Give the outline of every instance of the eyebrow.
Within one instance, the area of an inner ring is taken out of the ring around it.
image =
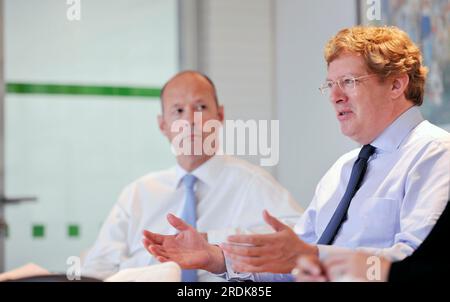
[[[182,107],[179,103],[175,103],[167,107],[170,108],[170,110],[176,109]]]
[[[194,104],[201,103],[205,103],[205,100],[203,99],[198,99],[194,101]]]

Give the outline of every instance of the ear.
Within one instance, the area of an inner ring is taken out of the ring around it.
[[[402,96],[403,96],[408,87],[409,83],[409,76],[405,73],[393,79],[391,91],[391,95],[392,99],[397,99]]]
[[[218,121],[221,123],[223,123],[224,119],[224,109],[223,105],[220,105],[218,108]]]
[[[161,114],[162,115],[158,115],[157,119],[159,128],[162,134],[167,137],[167,124],[164,119],[163,115]]]

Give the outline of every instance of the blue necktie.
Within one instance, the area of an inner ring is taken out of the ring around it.
[[[189,224],[196,229],[196,222],[197,218],[196,211],[196,198],[194,190],[194,185],[197,179],[194,175],[190,174],[186,174],[183,179],[183,181],[185,188],[185,200],[181,217],[185,222]],[[182,282],[198,282],[197,274],[197,270],[182,270]]]
[[[351,201],[354,196],[361,185],[365,173],[367,168],[367,164],[368,160],[375,150],[375,147],[368,145],[364,145],[361,150],[353,166],[349,182],[345,192],[338,206],[328,224],[317,243],[317,244],[332,245],[340,228],[345,221],[347,216],[347,212]]]

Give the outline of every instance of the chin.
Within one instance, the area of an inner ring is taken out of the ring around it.
[[[351,138],[352,140],[355,135],[354,131],[351,130],[353,129],[348,129],[350,128],[344,126],[343,128],[341,125],[341,133],[345,136]]]
[[[350,129],[341,129],[342,134],[352,140],[358,143],[360,143],[360,137],[353,131],[348,130]]]

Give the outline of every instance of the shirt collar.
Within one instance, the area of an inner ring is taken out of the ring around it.
[[[190,173],[191,174],[197,177],[197,179],[211,187],[217,179],[222,170],[226,160],[226,156],[222,155],[215,155]],[[175,168],[176,170],[176,178],[174,183],[174,187],[178,188],[182,179],[188,172],[182,168],[178,163]]]
[[[392,152],[398,149],[403,141],[412,130],[419,124],[424,120],[417,106],[413,106],[401,115],[379,135],[371,144],[373,146],[380,150],[388,152]]]

